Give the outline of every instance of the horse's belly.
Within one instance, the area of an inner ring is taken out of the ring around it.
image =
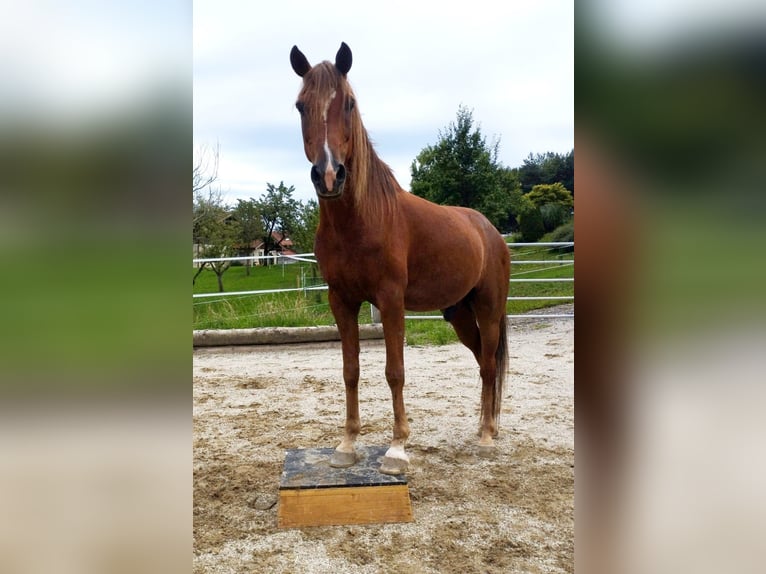
[[[458,274],[448,277],[437,277],[425,278],[409,282],[405,294],[405,308],[412,311],[426,311],[447,308],[457,303],[464,298],[477,283],[477,279],[470,274]]]

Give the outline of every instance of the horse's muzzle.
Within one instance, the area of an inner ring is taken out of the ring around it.
[[[334,170],[328,170],[323,173],[314,164],[311,169],[311,180],[319,197],[325,199],[332,199],[342,196],[346,176],[346,170],[343,164],[337,164]]]

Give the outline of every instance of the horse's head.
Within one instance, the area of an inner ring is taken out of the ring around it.
[[[351,49],[342,42],[333,64],[325,61],[312,67],[302,52],[295,45],[291,50],[290,59],[293,70],[303,78],[303,86],[296,102],[296,108],[300,111],[305,154],[311,165],[311,179],[320,198],[329,199],[341,197],[347,173],[344,163],[351,158],[353,118],[356,113],[354,96],[346,77],[352,63]]]

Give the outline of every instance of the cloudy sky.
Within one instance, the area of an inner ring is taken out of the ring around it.
[[[194,154],[205,148],[220,146],[219,183],[228,202],[262,195],[268,183],[294,185],[296,198],[304,200],[315,196],[309,178],[310,165],[303,154],[299,116],[293,105],[301,82],[289,65],[289,50],[296,43],[312,64],[333,59],[341,41],[347,42],[353,53],[353,65],[349,75],[364,122],[381,158],[392,167],[402,187],[409,189],[411,163],[420,150],[437,141],[439,132],[452,122],[461,103],[474,111],[472,115],[489,141],[499,136],[501,164],[515,168],[531,153],[567,152],[573,148],[573,2],[569,0],[514,1],[476,0],[466,3],[388,0],[384,2],[333,3],[286,0],[265,3],[242,0],[195,0],[193,8],[194,76]]]

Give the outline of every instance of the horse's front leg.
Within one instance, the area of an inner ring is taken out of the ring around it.
[[[360,422],[358,396],[359,364],[359,340],[358,315],[361,303],[348,303],[330,289],[329,294],[329,302],[341,336],[343,367],[343,376],[345,385],[346,413],[345,430],[343,440],[336,448],[330,460],[330,466],[341,468],[352,466],[356,462],[355,443],[361,428]]]
[[[404,307],[402,298],[394,298],[389,301],[380,301],[380,309],[386,348],[386,366],[385,375],[391,391],[394,414],[393,438],[391,444],[384,457],[379,471],[386,474],[397,475],[406,472],[409,464],[409,459],[405,451],[405,444],[409,435],[409,426],[405,410],[403,396],[404,378],[404,361],[403,356],[404,334]]]

